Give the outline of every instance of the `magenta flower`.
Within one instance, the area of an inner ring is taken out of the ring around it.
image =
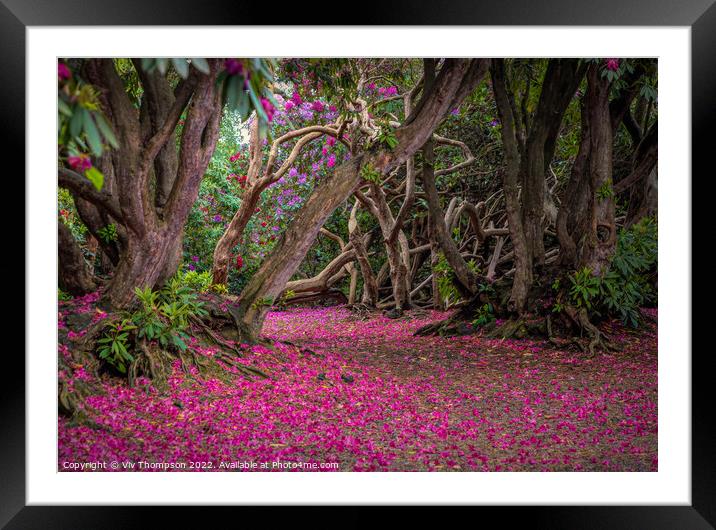
[[[295,107],[295,105],[293,101],[290,100],[286,102],[284,107],[286,112],[290,111],[291,109]]]
[[[311,104],[311,109],[317,112],[323,112],[324,108],[324,107],[323,103],[317,100]]]
[[[58,63],[58,79],[61,81],[67,80],[67,79],[71,78],[71,72],[69,68],[68,68],[66,64],[59,62]]]
[[[265,98],[261,98],[261,103],[264,110],[267,116],[268,121],[271,122],[273,118],[274,114],[276,110],[272,103],[267,99]]]
[[[300,105],[303,101],[298,91],[299,90],[294,90],[294,91],[291,98],[292,102],[296,105]]]
[[[222,221],[223,220],[222,216],[217,214],[217,215],[214,216],[212,220],[217,223]]]
[[[81,173],[92,168],[92,164],[91,160],[89,156],[85,154],[81,154],[77,156],[69,156],[67,161],[70,166],[74,170]]]
[[[613,58],[609,58],[611,59],[606,59],[606,68],[611,71],[617,71],[619,67],[619,63],[620,63],[619,59]]]
[[[243,74],[244,69],[243,65],[239,60],[232,58],[225,60],[225,69],[229,75],[238,75]]]

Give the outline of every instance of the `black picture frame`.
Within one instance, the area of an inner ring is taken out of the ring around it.
[[[438,2],[418,6],[406,1],[382,1],[379,8],[357,8],[350,24],[371,25],[462,25],[691,26],[692,42],[692,173],[713,178],[713,165],[708,154],[713,148],[711,131],[716,114],[716,0],[604,0],[573,0],[478,2],[463,0],[446,4]],[[76,0],[0,0],[0,57],[2,97],[0,101],[0,117],[6,139],[0,145],[4,157],[6,185],[16,185],[12,197],[25,197],[24,175],[25,109],[25,30],[27,26],[144,25],[168,25],[277,24],[267,18],[265,2],[191,2],[187,0],[125,0],[121,2]],[[690,506],[584,506],[482,507],[478,509],[510,522],[521,521],[538,528],[676,528],[683,529],[716,527],[716,442],[713,429],[714,421],[708,393],[711,375],[708,365],[711,349],[692,349],[692,502]],[[187,527],[199,511],[194,507],[25,507],[25,363],[18,346],[12,355],[7,348],[2,362],[0,440],[0,526],[15,529],[38,528],[141,528],[148,524],[148,511],[160,511],[163,527],[180,520],[179,527]],[[12,268],[8,256],[0,264],[3,273],[15,278],[24,271],[25,233],[14,229]],[[347,21],[334,4],[314,2],[309,9],[297,9],[290,23],[317,25],[314,13],[334,12],[333,21]],[[337,526],[375,524],[377,515],[372,508],[333,521]],[[11,293],[14,317],[25,317],[19,305],[25,293]],[[213,508],[223,512],[240,513],[242,522],[255,508]],[[415,507],[403,511],[408,518],[423,517],[423,508]],[[272,519],[285,522],[282,508],[272,508]],[[324,519],[324,514],[301,514],[307,521]],[[8,326],[8,335],[17,333]]]

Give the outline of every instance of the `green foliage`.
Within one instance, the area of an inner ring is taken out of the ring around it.
[[[73,75],[65,63],[61,61],[58,66],[66,71],[68,77],[60,77],[58,87],[58,147],[62,159],[81,156],[89,152],[96,157],[100,157],[107,147],[117,148],[119,144],[114,132],[101,109],[99,99],[99,93],[95,87],[82,81],[77,75]],[[103,188],[104,175],[95,167],[84,167],[82,173],[99,191]]]
[[[98,349],[97,351],[99,358],[104,360],[117,369],[121,373],[126,373],[128,364],[132,362],[134,358],[128,350],[129,342],[129,331],[136,329],[131,319],[126,318],[119,322],[113,322],[105,326],[106,331],[103,337],[98,340]]]
[[[210,291],[212,283],[212,274],[208,271],[201,272],[189,270],[185,272],[178,272],[176,276],[172,281],[176,282],[181,286],[186,287],[192,290],[203,293]]]
[[[70,230],[75,238],[79,243],[83,243],[88,231],[86,227],[79,217],[76,210],[74,200],[71,193],[67,190],[63,188],[58,188],[58,211],[60,221],[70,228]]]
[[[655,301],[655,291],[653,287],[653,275],[658,258],[657,223],[654,218],[645,218],[628,229],[622,229],[618,235],[617,249],[609,270],[602,280],[600,287],[600,296],[602,305],[606,310],[619,316],[624,323],[637,327],[640,321],[639,306]]]
[[[380,172],[376,169],[369,163],[361,167],[360,173],[361,177],[365,180],[376,184],[380,184],[380,176],[381,178]]]
[[[584,307],[591,310],[594,300],[600,291],[600,278],[594,275],[592,271],[588,267],[584,267],[569,277],[571,284],[569,292],[571,299],[575,306],[579,308]]]
[[[209,63],[203,58],[143,58],[141,61],[142,69],[149,73],[158,70],[163,76],[167,73],[170,63],[181,78],[186,79],[189,74],[189,66],[192,66],[204,74],[210,74]]]
[[[190,270],[183,272],[179,271],[175,277],[168,283],[176,282],[178,286],[185,287],[193,291],[201,293],[212,292],[219,294],[228,294],[228,289],[226,284],[214,284],[212,275],[210,271],[205,271],[201,272],[194,270]]]
[[[172,346],[184,351],[187,347],[185,340],[189,338],[185,331],[188,327],[190,317],[195,316],[202,317],[208,314],[203,307],[203,303],[198,300],[196,292],[183,283],[176,275],[159,291],[153,291],[149,288],[142,289],[136,288],[134,293],[142,306],[132,316],[132,320],[138,327],[138,338],[145,338],[149,340],[157,340],[163,348]]]
[[[378,136],[378,142],[384,145],[391,150],[395,148],[399,143],[394,131],[391,127],[387,126],[386,127],[382,127]]]
[[[454,273],[447,260],[444,254],[440,253],[438,262],[433,268],[433,274],[437,280],[437,284],[440,295],[447,305],[459,299],[459,292],[456,287],[453,278]]]
[[[597,189],[596,196],[601,200],[605,200],[613,198],[615,196],[612,185],[612,179],[608,179]]]
[[[222,283],[223,284],[212,284],[210,288],[211,290],[212,291],[218,294],[224,295],[228,294],[228,287],[227,285]]]
[[[264,105],[264,100],[274,107],[278,105],[270,89],[274,79],[274,71],[277,63],[273,59],[252,58],[248,59],[228,59],[237,65],[241,64],[239,73],[232,73],[227,70],[222,71],[216,81],[224,86],[222,92],[227,109],[238,112],[243,120],[247,120],[253,110],[259,116],[259,134],[263,139],[269,132],[268,125],[271,119]]]
[[[648,79],[644,81],[644,82],[640,90],[640,94],[646,101],[651,102],[656,102],[658,95],[657,89],[655,85],[650,83]]]
[[[475,318],[472,322],[473,327],[479,327],[484,326],[491,323],[495,321],[494,309],[491,303],[487,303],[480,306],[477,310],[475,314]]]
[[[292,298],[296,295],[295,291],[289,289],[284,292],[279,298],[276,302],[276,308],[281,309],[285,309],[286,305],[286,302]]]
[[[444,254],[441,251],[438,262],[433,268],[433,273],[437,279],[438,289],[442,299],[449,305],[461,299],[461,295],[455,284],[455,275],[453,270],[450,266]],[[467,262],[469,269],[475,274],[479,274],[479,269],[473,259]],[[480,288],[488,289],[492,289],[488,284],[482,284]]]
[[[269,297],[263,297],[254,301],[252,305],[252,309],[259,310],[264,307],[271,306],[273,303],[273,298]]]
[[[114,132],[101,111],[98,92],[92,85],[71,79],[62,86],[58,93],[58,141],[61,146],[78,147],[85,151],[89,148],[94,156],[101,156],[106,144],[116,149],[119,144]]]
[[[102,240],[106,243],[111,243],[109,242],[117,241],[118,236],[115,224],[108,224],[108,225],[98,230],[98,234]]]
[[[102,190],[104,181],[104,176],[100,170],[93,166],[85,170],[84,174],[87,179],[94,185],[97,190]]]
[[[164,348],[170,348],[183,351],[187,349],[188,329],[191,317],[204,317],[208,315],[196,291],[184,283],[183,278],[177,275],[168,281],[160,291],[154,291],[148,287],[143,289],[135,288],[135,295],[140,307],[131,313],[125,313],[125,318],[119,323],[114,322],[107,325],[103,336],[98,342],[98,355],[122,373],[126,373],[127,365],[134,360],[130,351],[131,345],[138,340],[156,341]]]
[[[655,218],[645,218],[628,229],[622,229],[618,236],[616,252],[611,262],[609,270],[601,278],[592,274],[591,270],[585,267],[569,277],[571,285],[569,292],[572,303],[579,308],[583,307],[597,314],[612,314],[617,316],[626,324],[637,327],[641,319],[640,307],[655,300],[655,291],[653,287],[655,268],[658,257],[657,224]],[[552,311],[560,312],[564,307],[560,304],[555,304]]]
[[[61,301],[68,301],[73,299],[73,297],[69,294],[64,291],[60,288],[58,288],[58,300]]]

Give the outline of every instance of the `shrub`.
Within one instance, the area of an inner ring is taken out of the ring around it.
[[[120,322],[111,322],[104,328],[108,330],[102,338],[98,340],[98,356],[114,367],[122,373],[126,373],[128,364],[132,362],[135,358],[128,352],[129,335],[129,331],[137,329],[130,319],[125,319]]]
[[[459,301],[461,297],[460,293],[455,284],[455,275],[453,270],[450,266],[443,252],[439,254],[439,261],[433,268],[433,274],[437,277],[438,289],[441,297],[445,302],[447,307],[453,303]],[[475,274],[479,274],[479,269],[474,260],[469,260],[467,264],[470,270]]]
[[[169,281],[169,283],[175,282],[176,285],[184,286],[194,291],[202,293],[207,292],[211,290],[212,280],[211,272],[207,271],[201,272],[191,270],[184,272],[178,272],[176,276]]]
[[[186,341],[189,337],[186,331],[190,324],[191,316],[202,317],[208,314],[198,296],[199,291],[187,285],[184,275],[180,273],[168,281],[161,290],[155,291],[148,287],[143,289],[136,288],[134,292],[140,308],[131,313],[125,313],[125,318],[118,324],[113,322],[106,325],[104,335],[98,342],[98,356],[125,374],[127,365],[135,360],[130,351],[132,343],[138,340],[157,341],[163,348],[183,350],[187,349]],[[197,279],[195,283],[202,284]]]
[[[655,268],[658,258],[658,226],[655,218],[649,217],[642,220],[628,229],[622,229],[619,234],[616,251],[609,270],[600,283],[600,303],[607,312],[618,315],[624,323],[637,327],[641,318],[639,307],[656,300],[656,292],[654,288]]]
[[[473,327],[479,327],[484,326],[490,324],[496,320],[495,318],[493,306],[489,303],[486,303],[479,307],[475,313],[475,318],[472,322]]]
[[[60,288],[58,288],[58,301],[69,301],[73,299],[73,297],[69,294],[64,291]]]
[[[584,307],[595,315],[616,315],[625,323],[637,328],[641,319],[640,307],[648,303],[655,302],[656,292],[653,286],[658,255],[657,222],[655,218],[648,217],[626,229],[621,229],[618,235],[617,246],[608,271],[602,278],[595,276],[589,268],[580,269],[569,277],[571,285],[569,292],[572,303],[577,307]],[[560,311],[562,307],[556,304],[553,310]]]

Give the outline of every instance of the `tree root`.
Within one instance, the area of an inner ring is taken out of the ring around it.
[[[136,347],[140,350],[140,354],[136,356],[134,361],[130,365],[127,372],[129,385],[134,386],[137,378],[142,375],[146,376],[152,380],[154,386],[160,391],[165,391],[167,388],[167,382],[168,378],[171,373],[171,361],[175,358],[164,350],[152,346],[143,341],[138,341]]]
[[[477,332],[481,328],[475,328],[468,325],[466,321],[461,318],[453,316],[438,322],[428,324],[419,328],[414,332],[414,336],[424,336],[437,335],[445,337],[469,335]]]
[[[619,350],[607,334],[599,330],[590,320],[585,308],[576,308],[570,305],[564,306],[564,312],[580,331],[583,338],[586,332],[586,339],[579,341],[575,339],[573,342],[580,348],[582,352],[588,354],[590,358],[595,356],[597,351],[617,351]]]
[[[243,352],[240,348],[236,346],[235,342],[227,340],[200,319],[196,317],[192,317],[191,322],[197,326],[210,340],[220,347],[226,348],[234,352],[239,357],[243,356]]]
[[[376,310],[376,308],[370,305],[362,303],[353,304],[353,305],[349,307],[352,313],[352,318],[356,320],[369,320],[373,315]]]

